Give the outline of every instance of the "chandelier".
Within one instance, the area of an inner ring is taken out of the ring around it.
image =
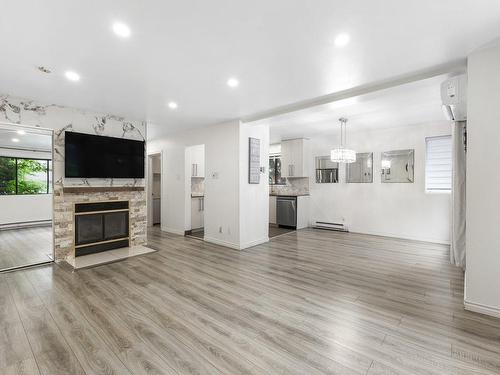
[[[356,153],[353,149],[346,148],[346,127],[347,119],[343,117],[339,119],[341,132],[340,136],[340,146],[337,148],[331,150],[331,161],[339,163],[352,163],[356,161]]]

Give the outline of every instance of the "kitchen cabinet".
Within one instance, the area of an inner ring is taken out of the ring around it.
[[[202,197],[193,197],[191,200],[191,229],[199,229],[204,227],[204,198]]]
[[[281,142],[281,176],[289,178],[300,177],[308,177],[309,140],[305,139],[294,139],[292,140],[286,140]]]
[[[199,145],[197,146],[192,146],[190,149],[190,153],[191,175],[193,177],[205,177],[205,149],[204,145]]]
[[[269,196],[269,223],[274,224],[278,223],[277,222],[276,209],[276,196]]]
[[[310,197],[308,196],[298,196],[297,199],[297,229],[307,228],[309,225],[309,217]]]

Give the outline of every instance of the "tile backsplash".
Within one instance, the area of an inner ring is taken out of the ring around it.
[[[202,177],[192,177],[191,180],[191,194],[196,195],[203,195],[204,193],[204,185],[205,179]]]
[[[277,195],[309,195],[309,177],[303,178],[286,178],[286,185],[270,185],[270,194]]]

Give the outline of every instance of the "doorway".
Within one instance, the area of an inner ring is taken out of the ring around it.
[[[190,220],[187,221],[187,229],[186,234],[191,237],[204,240],[205,212],[205,144],[187,147],[185,154],[186,160],[186,171],[189,171],[187,182],[187,187],[189,196],[190,208]]]
[[[148,154],[148,226],[161,226],[162,179],[162,153]]]
[[[14,124],[0,124],[0,271],[8,271],[19,268],[52,262],[54,258],[53,214],[53,130]]]

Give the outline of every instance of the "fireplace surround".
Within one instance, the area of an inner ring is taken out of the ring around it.
[[[74,214],[74,226],[75,230],[74,235],[75,253],[75,257],[130,246],[130,232],[129,201],[102,201],[98,202],[75,203]]]

